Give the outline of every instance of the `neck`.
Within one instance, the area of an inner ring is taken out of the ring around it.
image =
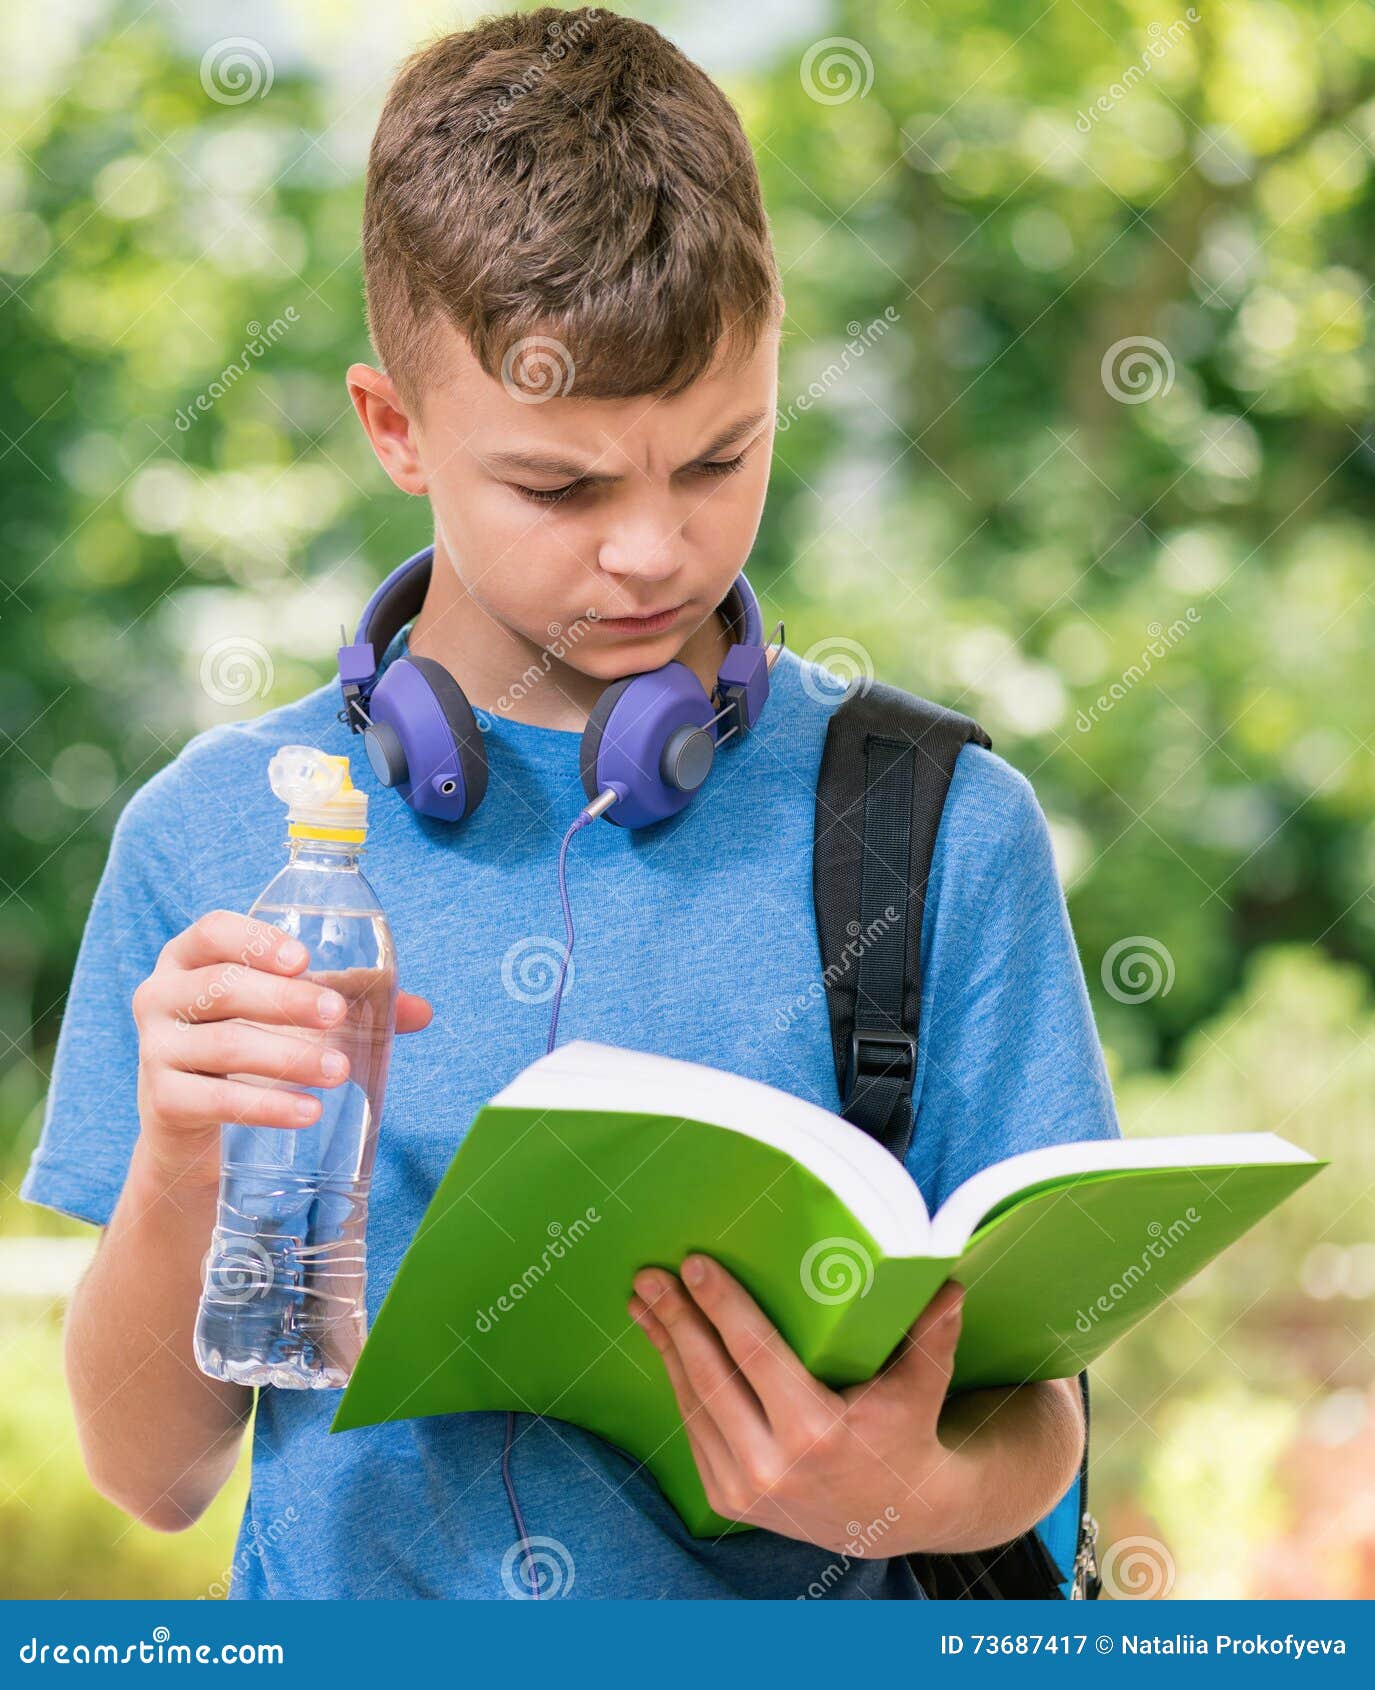
[[[618,677],[598,677],[580,672],[562,655],[557,634],[550,636],[549,645],[540,645],[499,621],[466,591],[438,540],[425,600],[410,630],[409,651],[439,662],[457,679],[472,706],[489,714],[533,725],[574,731],[581,730],[600,694]],[[709,696],[730,643],[723,617],[715,611],[688,638],[674,656],[695,674]]]

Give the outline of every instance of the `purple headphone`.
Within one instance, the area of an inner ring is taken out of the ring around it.
[[[583,730],[580,752],[581,781],[594,813],[630,829],[652,824],[681,811],[708,777],[717,745],[754,727],[768,698],[770,670],[781,649],[782,623],[777,647],[765,646],[759,604],[742,571],[722,604],[733,639],[709,698],[693,671],[677,661],[615,681],[601,694]],[[462,821],[482,803],[489,769],[482,734],[464,693],[449,671],[436,661],[410,652],[392,662],[378,679],[376,656],[421,609],[434,562],[432,545],[403,563],[382,582],[363,612],[353,644],[340,647],[337,666],[345,706],[340,715],[354,733],[363,732],[368,759],[381,784],[395,788],[416,812],[449,822]]]

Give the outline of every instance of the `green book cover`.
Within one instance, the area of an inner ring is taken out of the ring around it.
[[[425,1414],[512,1409],[576,1422],[643,1462],[696,1536],[740,1529],[709,1509],[660,1358],[625,1310],[635,1272],[651,1263],[675,1270],[690,1251],[709,1253],[743,1282],[812,1372],[836,1387],[873,1376],[947,1277],[967,1287],[954,1389],[1073,1376],[1323,1165],[1268,1133],[1073,1144],[1025,1153],[981,1171],[928,1217],[917,1186],[882,1147],[838,1116],[761,1083],[677,1060],[576,1040],[529,1066],[479,1112],[440,1184],[391,1286],[333,1420],[332,1432]]]

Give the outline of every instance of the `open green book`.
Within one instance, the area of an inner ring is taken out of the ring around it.
[[[735,1529],[709,1509],[659,1356],[625,1311],[635,1271],[651,1263],[677,1270],[686,1253],[705,1251],[741,1279],[813,1373],[838,1386],[874,1375],[943,1281],[953,1276],[967,1287],[954,1386],[959,1389],[1073,1375],[1322,1166],[1278,1137],[1260,1134],[1070,1144],[1021,1154],[974,1175],[929,1217],[917,1186],[884,1148],[835,1114],[761,1083],[689,1063],[578,1040],[531,1064],[480,1111],[447,1170],[392,1284],[330,1429],[454,1411],[516,1409],[578,1423],[645,1463],[694,1535]]]

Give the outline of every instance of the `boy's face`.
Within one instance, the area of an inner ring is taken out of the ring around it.
[[[350,392],[381,463],[399,488],[430,497],[436,529],[436,568],[452,568],[464,594],[502,629],[539,649],[558,641],[560,659],[587,676],[608,680],[670,661],[723,598],[751,551],[765,498],[776,405],[777,334],[769,333],[748,357],[715,367],[676,398],[578,399],[574,372],[569,393],[533,397],[541,356],[537,346],[517,369],[528,389],[487,376],[457,331],[446,327],[448,356],[435,362],[442,375],[425,390],[419,415],[410,415],[390,379],[366,365],[349,369]],[[614,620],[674,611],[638,628]],[[566,379],[566,366],[555,352],[554,384]]]

